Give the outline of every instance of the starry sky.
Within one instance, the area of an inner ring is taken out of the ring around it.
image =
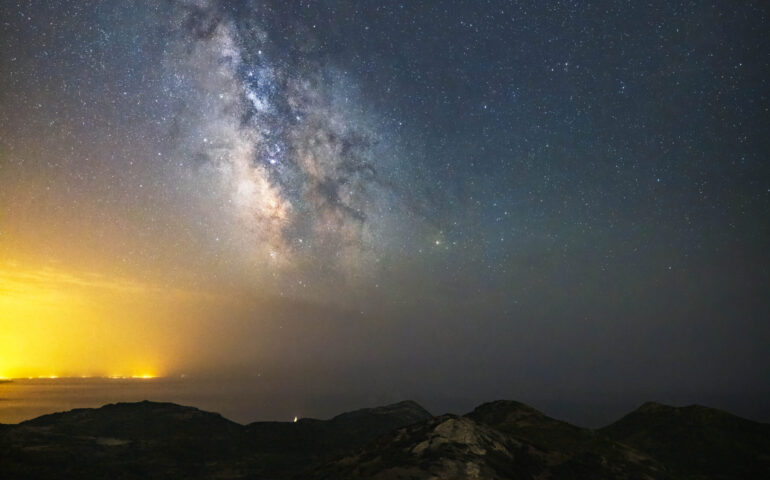
[[[522,400],[585,423],[590,404],[637,404],[647,400],[708,403],[770,420],[770,162],[770,37],[766,2],[488,1],[66,1],[46,2],[3,0],[0,4],[0,376],[144,374],[230,377],[261,384],[272,400],[253,413],[258,418],[284,417],[283,404],[295,402],[319,416],[353,406],[414,398],[436,411],[467,408],[498,397]]]

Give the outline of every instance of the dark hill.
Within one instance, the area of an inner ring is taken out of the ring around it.
[[[287,478],[315,465],[329,461],[334,455],[364,443],[385,432],[432,416],[415,402],[402,402],[392,405],[342,414],[330,420],[303,419],[297,422],[257,422],[244,426],[228,420],[217,414],[175,404],[144,402],[111,404],[97,409],[80,409],[47,415],[15,425],[7,425],[0,429],[0,479],[25,478],[250,478],[256,475],[261,478]]]
[[[295,423],[283,422],[255,422],[246,427],[249,437],[257,448],[267,451],[293,449],[309,451],[335,451],[356,447],[368,440],[399,427],[412,424],[433,417],[430,413],[413,401],[404,401],[392,405],[363,409],[341,414],[327,421],[304,418]]]
[[[43,416],[17,425],[0,433],[0,478],[140,478],[195,477],[207,472],[213,472],[243,456],[246,451],[243,427],[216,414],[169,403],[146,402],[107,405],[98,409],[80,409]]]
[[[385,428],[392,429],[391,425],[395,423],[406,425],[434,417],[430,413],[414,401],[403,401],[395,404],[373,408],[367,408],[341,414],[333,418],[329,422],[330,425],[335,425],[340,428],[355,427],[365,424],[370,428],[377,425]]]
[[[148,440],[162,438],[167,438],[171,435],[181,437],[229,436],[240,432],[243,426],[226,419],[216,413],[202,411],[196,408],[177,405],[172,403],[162,403],[143,401],[136,403],[125,403],[109,404],[97,409],[79,409],[46,415],[21,423],[25,427],[49,431],[55,434],[100,437],[112,437],[130,440]]]
[[[712,478],[717,479],[740,478],[770,478],[770,425],[747,420],[719,410],[701,406],[673,407],[649,401],[617,422],[599,430],[601,434],[654,456],[667,466],[673,473],[682,478]]]
[[[665,467],[647,454],[609,439],[592,430],[581,428],[565,422],[554,419],[531,407],[515,401],[496,401],[479,406],[466,416],[480,423],[487,425],[507,434],[514,438],[525,441],[544,450],[554,453],[549,464],[549,470],[558,478],[659,478],[665,475]]]
[[[415,402],[405,401],[391,405],[357,410],[339,415],[328,421],[304,418],[294,423],[288,422],[256,422],[246,426],[249,450],[254,453],[249,457],[249,470],[264,475],[295,475],[313,466],[320,465],[332,458],[364,444],[380,435],[401,427],[431,418],[431,414]]]

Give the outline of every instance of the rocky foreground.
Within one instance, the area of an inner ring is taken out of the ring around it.
[[[15,425],[0,425],[0,478],[5,479],[141,479],[165,478],[268,479],[646,479],[727,479],[770,478],[770,425],[746,420],[718,410],[697,406],[677,408],[650,402],[609,426],[594,431],[553,419],[526,405],[508,400],[486,403],[465,416],[447,415],[434,417],[416,403],[408,401],[382,407],[348,412],[328,420],[301,419],[297,422],[258,422],[242,426],[216,414],[174,404],[147,402],[111,404],[98,409],[80,409],[44,416]]]

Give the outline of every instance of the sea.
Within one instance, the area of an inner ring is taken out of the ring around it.
[[[318,395],[310,389],[295,388],[278,380],[209,377],[205,378],[176,376],[156,378],[44,378],[0,380],[0,424],[17,423],[47,414],[81,408],[97,408],[109,403],[149,401],[171,402],[221,414],[226,418],[242,424],[265,420],[276,421],[292,421],[296,417],[330,418],[342,412],[391,403],[408,398],[393,394],[382,396],[352,395],[344,393]],[[770,391],[754,392],[737,395],[639,395],[613,398],[607,395],[604,401],[598,402],[592,398],[574,399],[566,402],[563,398],[528,398],[522,394],[505,396],[534,406],[550,416],[581,426],[595,428],[609,424],[640,405],[645,400],[651,399],[672,405],[682,406],[695,403],[725,410],[743,417],[762,422],[770,423]],[[456,400],[417,395],[412,398],[435,414],[467,412],[490,398],[485,397]]]

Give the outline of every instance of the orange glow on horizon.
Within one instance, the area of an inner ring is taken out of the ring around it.
[[[162,376],[166,366],[178,360],[167,320],[181,305],[190,304],[191,295],[172,290],[165,290],[128,280],[81,272],[73,273],[48,268],[26,269],[14,264],[0,264],[0,379],[27,378],[68,378],[117,377],[139,379],[150,379]]]
[[[140,375],[121,375],[99,376],[77,376],[73,377],[50,375],[42,376],[12,377],[0,376],[0,381],[17,380],[57,380],[80,379],[110,379],[133,380],[144,380],[161,379],[166,377],[144,374]]]

